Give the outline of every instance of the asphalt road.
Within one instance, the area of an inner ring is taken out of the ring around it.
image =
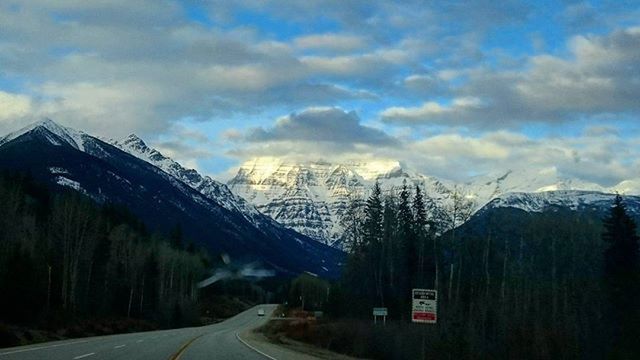
[[[268,358],[251,349],[238,338],[238,334],[251,328],[259,326],[266,322],[276,305],[259,305],[223,322],[209,326],[106,336],[95,337],[44,343],[21,347],[0,349],[0,360],[77,360],[81,359],[92,360],[110,359],[117,360],[163,360],[232,359],[264,360]],[[257,312],[259,308],[265,309],[266,316],[258,316]]]

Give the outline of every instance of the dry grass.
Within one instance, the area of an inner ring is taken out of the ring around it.
[[[360,358],[381,359],[415,359],[468,358],[462,355],[467,347],[462,339],[449,339],[441,336],[436,328],[425,325],[408,324],[396,321],[389,322],[386,326],[374,325],[372,321],[348,319],[315,319],[299,312],[300,318],[295,318],[271,320],[259,330],[272,342],[282,344],[288,344],[289,339],[302,342],[338,353]],[[295,311],[289,311],[285,314],[295,314]]]

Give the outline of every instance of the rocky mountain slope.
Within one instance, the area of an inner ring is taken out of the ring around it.
[[[293,164],[274,159],[257,159],[242,165],[237,174],[228,184],[232,191],[256,205],[259,210],[284,225],[324,243],[331,244],[339,240],[341,233],[340,219],[353,199],[365,199],[376,180],[387,188],[400,186],[405,180],[411,183],[418,183],[428,190],[429,194],[443,202],[449,195],[450,188],[437,179],[420,175],[410,174],[403,170],[399,163],[386,161],[363,163],[356,162],[339,164],[324,162],[313,162],[302,164]]]
[[[334,277],[339,275],[343,254],[338,251],[282,226],[231,194],[225,186],[184,168],[150,149],[141,148],[143,142],[133,139],[123,147],[136,148],[139,153],[134,156],[98,138],[61,126],[50,120],[45,120],[31,125],[0,139],[0,170],[26,172],[39,181],[61,190],[70,188],[86,195],[100,203],[108,202],[123,205],[144,221],[153,230],[166,233],[177,224],[181,225],[186,238],[210,250],[212,254],[227,253],[236,261],[249,262],[257,261],[282,274],[294,275],[303,271],[310,271],[326,277]]]
[[[247,220],[260,227],[266,223],[270,226],[274,225],[274,221],[260,213],[256,208],[241,197],[233,194],[227,186],[207,176],[203,176],[193,169],[187,169],[172,159],[165,156],[155,149],[150,147],[140,138],[136,134],[132,134],[124,139],[117,141],[110,141],[111,144],[130,154],[151,164],[161,169],[230,211],[236,212],[243,215]]]

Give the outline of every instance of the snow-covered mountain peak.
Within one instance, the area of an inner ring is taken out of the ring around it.
[[[157,166],[160,163],[166,163],[162,166],[158,166],[161,168],[171,166],[176,162],[166,157],[156,150],[148,146],[141,138],[134,134],[131,134],[121,140],[117,141],[112,141],[112,144],[131,154]]]
[[[263,184],[270,182],[277,178],[284,182],[296,181],[297,177],[302,176],[310,176],[317,179],[326,179],[332,175],[335,176],[339,174],[343,176],[356,176],[365,181],[374,181],[379,178],[387,178],[397,176],[401,176],[404,172],[400,162],[389,160],[357,161],[350,161],[339,163],[333,163],[321,160],[300,162],[291,162],[277,158],[269,157],[259,157],[245,162],[241,165],[237,174],[230,182],[230,184],[236,184],[240,183],[256,185]]]
[[[399,161],[391,160],[374,160],[376,161],[356,162],[348,162],[346,165],[354,169],[364,180],[371,181],[384,177],[385,178],[396,176],[402,174],[403,169]]]
[[[375,181],[380,181],[384,188],[400,186],[404,180],[409,181],[410,185],[417,184],[430,189],[438,188],[443,190],[442,184],[429,177],[414,175],[404,170],[399,161],[378,160],[372,161],[350,161],[333,163],[321,160],[317,161],[292,162],[275,158],[259,158],[244,162],[236,175],[228,183],[232,190],[252,203],[261,211],[284,225],[325,243],[334,244],[341,236],[340,218],[353,199],[366,197]]]
[[[140,147],[142,148],[147,147],[146,143],[139,137],[135,134],[132,133],[120,141],[124,144],[127,144],[133,146]]]
[[[260,184],[265,179],[278,170],[283,163],[283,161],[277,158],[267,157],[261,157],[247,161],[241,165],[235,178],[240,181],[253,184]]]
[[[47,137],[48,141],[55,145],[61,145],[60,141],[84,152],[84,143],[87,136],[86,134],[80,131],[60,125],[47,117],[41,120],[28,125],[1,138],[0,139],[0,145],[4,144],[25,134],[34,131],[46,130],[44,134]],[[52,134],[54,137],[48,136]]]

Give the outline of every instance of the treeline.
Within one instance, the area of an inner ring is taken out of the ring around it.
[[[462,193],[454,192],[447,208],[440,208],[418,187],[411,189],[406,185],[397,191],[382,191],[376,184],[363,210],[346,214],[345,222],[352,224],[347,235],[353,241],[349,262],[341,282],[332,287],[327,309],[333,316],[371,318],[371,308],[383,306],[389,309],[390,318],[398,321],[391,332],[377,327],[359,349],[352,349],[352,354],[377,358],[501,358],[536,359],[553,358],[598,359],[617,354],[623,359],[639,355],[631,340],[622,346],[618,339],[639,334],[638,309],[629,299],[639,300],[637,270],[604,269],[605,259],[612,246],[603,240],[602,232],[611,233],[610,225],[605,232],[600,218],[594,213],[578,213],[564,210],[534,214],[512,209],[500,209],[474,219],[460,227],[456,226],[470,216],[471,204]],[[410,324],[410,296],[412,288],[430,288],[438,290],[438,325]],[[637,243],[629,240],[613,264],[626,263],[620,259],[637,253]],[[634,228],[625,232],[627,238],[636,232]],[[625,330],[617,331],[623,323]]]
[[[0,304],[0,321],[31,326],[62,327],[78,320],[111,317],[144,319],[152,321],[160,326],[180,326],[197,321],[198,281],[205,277],[209,261],[206,255],[191,246],[184,250],[179,228],[167,239],[157,234],[150,234],[141,222],[125,210],[114,206],[99,206],[78,192],[52,193],[34,183],[28,177],[19,175],[0,175]]]

